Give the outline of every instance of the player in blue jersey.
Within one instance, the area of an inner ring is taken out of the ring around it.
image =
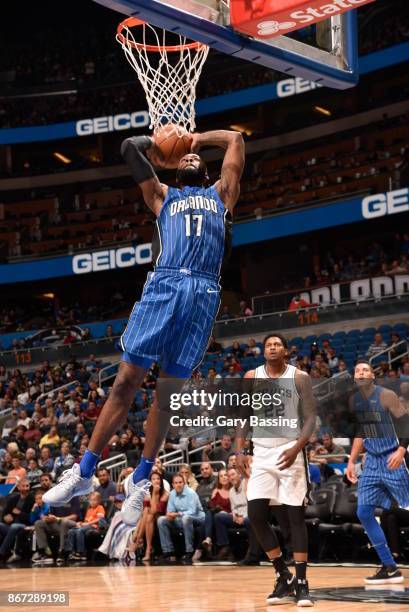
[[[358,436],[354,439],[346,474],[351,483],[358,483],[358,503],[357,514],[370,540],[382,563],[382,567],[372,576],[365,579],[367,584],[376,584],[399,583],[403,581],[403,576],[397,568],[394,558],[388,546],[384,532],[375,517],[375,508],[379,507],[389,509],[393,501],[397,502],[401,508],[409,507],[409,473],[405,460],[409,443],[409,417],[394,391],[374,384],[375,376],[371,364],[362,361],[355,366],[355,380],[358,390],[351,399],[351,406],[357,421],[357,430]],[[355,462],[365,449],[366,455],[364,468],[358,482],[355,470]]]
[[[220,304],[220,275],[223,260],[227,252],[233,209],[239,197],[240,181],[244,165],[244,142],[240,133],[220,130],[193,135],[191,151],[180,160],[176,173],[177,188],[161,184],[149,160],[160,166],[162,162],[161,153],[151,137],[143,136],[127,138],[122,145],[121,152],[142,192],[145,202],[156,217],[156,235],[153,241],[154,271],[149,273],[140,301],[135,304],[125,331],[121,338],[123,357],[112,390],[96,424],[88,448],[81,462],[66,472],[60,482],[46,494],[46,501],[54,506],[65,504],[74,496],[83,495],[92,490],[92,477],[101,452],[111,437],[125,422],[129,408],[152,362],[157,360],[161,365],[160,377],[176,377],[182,380],[188,379],[202,360]],[[156,455],[166,434],[168,419],[155,403],[149,412],[146,438],[143,455],[137,469],[124,482],[127,497],[121,509],[125,522],[135,525],[140,515],[146,484]],[[219,146],[225,150],[220,179],[210,187],[206,165],[197,153],[204,146]]]

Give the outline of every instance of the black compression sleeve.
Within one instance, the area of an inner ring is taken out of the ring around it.
[[[139,136],[126,139],[121,146],[121,153],[131,171],[132,176],[137,184],[154,177],[155,173],[153,167],[143,153],[152,146],[152,139],[147,136]]]

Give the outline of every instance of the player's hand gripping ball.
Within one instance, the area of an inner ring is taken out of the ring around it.
[[[191,151],[192,136],[182,127],[171,124],[167,124],[161,128],[152,136],[155,146],[150,156],[151,160],[157,165],[167,168],[177,168],[180,159]]]

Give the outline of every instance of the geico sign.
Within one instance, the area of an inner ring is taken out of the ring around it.
[[[409,211],[409,188],[402,188],[404,189],[397,190],[383,194],[378,194],[364,198],[362,202],[362,214],[365,219],[371,219],[404,212]]]
[[[277,82],[277,96],[280,98],[288,97],[310,91],[323,86],[320,84],[306,80],[300,77],[295,78],[287,79]]]
[[[100,117],[92,119],[87,119],[81,120],[76,123],[76,132],[78,136],[85,136],[93,134],[98,134],[116,131],[127,130],[133,128],[140,128],[148,126],[150,123],[149,115],[147,111],[139,111],[132,113],[125,113],[112,116]]]
[[[72,269],[74,274],[84,274],[120,268],[132,267],[136,265],[149,264],[152,260],[152,247],[151,243],[146,243],[135,247],[131,246],[103,251],[97,251],[92,253],[80,254],[73,257],[72,262]]]

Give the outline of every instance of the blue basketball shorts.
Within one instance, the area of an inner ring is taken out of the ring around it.
[[[217,278],[213,275],[193,272],[187,269],[159,268],[149,274],[140,301],[135,304],[120,342],[123,352],[122,360],[148,369],[156,360],[168,375],[183,378],[189,378],[194,370],[202,361],[220,304],[220,286]]]
[[[391,507],[392,502],[395,500],[401,508],[409,508],[409,471],[404,461],[397,470],[392,470],[387,467],[387,463],[390,453],[379,456],[367,453],[363,472],[358,481],[358,503],[361,505],[371,505],[387,509]]]

